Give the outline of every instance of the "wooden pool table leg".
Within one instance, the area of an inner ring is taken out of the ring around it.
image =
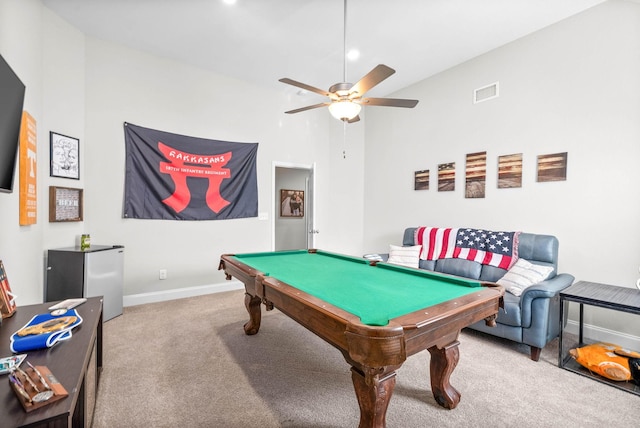
[[[434,397],[439,404],[444,407],[450,409],[454,409],[460,401],[461,395],[449,382],[451,374],[455,368],[459,360],[458,340],[451,343],[441,348],[434,346],[427,349],[431,355],[430,368],[431,386]]]
[[[258,333],[261,323],[261,298],[250,294],[245,292],[245,297],[244,302],[250,318],[248,322],[244,324],[244,330],[247,335],[254,335]]]
[[[387,373],[381,373],[384,369],[370,368],[365,368],[364,374],[358,369],[352,366],[352,379],[354,386],[360,409],[360,419],[359,428],[384,428],[386,423],[386,412],[396,381],[396,374],[395,369]]]

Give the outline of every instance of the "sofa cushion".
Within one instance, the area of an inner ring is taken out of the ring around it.
[[[553,267],[533,264],[526,260],[521,258],[516,263],[503,277],[495,282],[504,287],[507,291],[516,296],[520,296],[527,287],[545,280],[553,271]]]
[[[419,268],[422,269],[433,271],[435,271],[436,261],[437,260],[424,260],[420,259],[419,262]]]
[[[458,276],[466,277],[466,278],[478,280],[481,274],[482,266],[480,263],[463,259],[438,259],[435,264],[435,271]]]
[[[402,244],[405,246],[411,246],[416,245],[415,238],[415,232],[417,228],[416,227],[412,227],[410,228],[406,228],[403,235],[403,239]]]
[[[487,265],[483,265],[481,274],[479,279],[482,281],[493,282],[495,283],[507,273],[507,270],[498,267]]]
[[[390,245],[389,257],[387,261],[389,263],[404,266],[415,268],[419,268],[419,257],[421,246],[404,246]]]
[[[555,269],[548,278],[553,278],[556,274],[559,244],[558,240],[555,236],[526,233],[521,233],[519,237],[518,254],[519,257],[539,265],[551,266]]]
[[[498,315],[496,321],[501,324],[517,327],[522,327],[522,312],[520,306],[520,298],[514,295],[509,293],[505,293],[503,297],[503,303],[504,307],[499,309]]]

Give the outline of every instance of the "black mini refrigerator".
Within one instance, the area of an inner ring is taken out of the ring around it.
[[[48,250],[45,291],[44,289],[45,302],[52,302],[71,298],[103,296],[103,320],[106,321],[122,314],[123,306],[123,286],[124,246],[116,246],[92,245],[83,251],[78,247],[61,248]]]

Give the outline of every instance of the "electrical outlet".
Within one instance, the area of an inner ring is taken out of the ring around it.
[[[167,279],[167,270],[165,269],[160,269],[159,274],[159,279],[162,280]]]

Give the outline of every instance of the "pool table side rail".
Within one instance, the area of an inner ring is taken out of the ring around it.
[[[412,355],[428,347],[435,346],[442,347],[448,343],[449,338],[443,336],[443,332],[460,331],[470,325],[483,320],[489,325],[495,326],[495,321],[502,299],[500,291],[494,288],[487,288],[471,295],[467,295],[453,301],[448,301],[426,309],[428,316],[419,311],[407,315],[393,320],[402,323],[405,328],[405,339],[407,343],[407,356]],[[416,328],[409,328],[413,324]]]
[[[437,278],[445,282],[447,282],[462,286],[469,287],[496,286],[496,284],[478,280],[471,279],[442,272],[433,271],[389,263],[375,260],[370,260],[369,264],[378,268],[399,271],[409,274],[432,278]]]

